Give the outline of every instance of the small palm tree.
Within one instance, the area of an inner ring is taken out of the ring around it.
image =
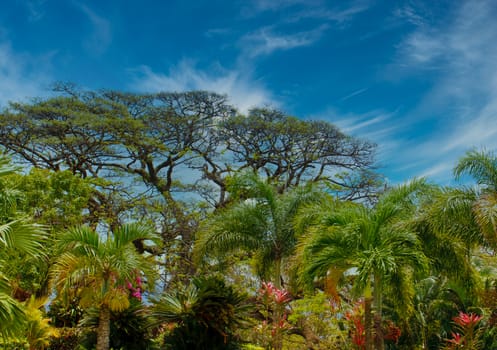
[[[121,227],[112,233],[105,239],[97,232],[85,226],[74,228],[66,232],[59,238],[58,243],[61,253],[58,257],[51,272],[51,279],[60,295],[77,295],[81,298],[79,303],[84,307],[94,306],[99,309],[99,323],[97,329],[97,350],[109,350],[110,316],[110,311],[122,311],[129,307],[131,294],[130,285],[143,275],[151,285],[154,280],[153,262],[150,258],[138,253],[133,242],[140,240],[149,240],[158,241],[158,237],[147,227],[137,224],[129,224]],[[138,297],[136,287],[133,293]]]

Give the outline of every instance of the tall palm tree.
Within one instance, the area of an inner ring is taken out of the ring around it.
[[[215,213],[200,232],[195,247],[195,256],[197,261],[208,255],[221,255],[241,249],[250,252],[254,252],[257,264],[258,275],[266,277],[270,271],[275,286],[280,289],[282,285],[283,264],[286,258],[292,255],[297,241],[292,223],[293,218],[296,214],[299,207],[306,203],[319,200],[322,194],[309,186],[296,188],[280,195],[276,187],[252,173],[245,173],[233,178],[230,185],[230,191],[233,197],[241,199],[231,206]]]
[[[425,255],[430,257],[430,269],[432,275],[446,278],[463,288],[468,293],[474,293],[476,285],[476,275],[472,261],[474,250],[483,244],[484,240],[473,213],[473,204],[477,196],[474,190],[464,188],[434,187],[430,193],[429,199],[424,202],[420,209],[410,222],[411,226],[417,233],[422,245]]]
[[[379,199],[377,205],[373,208],[358,204],[338,206],[333,211],[324,213],[320,224],[312,229],[307,239],[302,243],[304,260],[302,265],[304,279],[311,283],[316,277],[326,277],[330,271],[344,271],[351,270],[355,274],[354,291],[359,295],[363,295],[365,300],[365,319],[367,350],[372,348],[372,319],[371,303],[375,310],[375,326],[377,334],[377,349],[383,349],[382,322],[383,295],[386,289],[406,308],[412,307],[412,283],[413,272],[427,268],[427,258],[422,252],[420,243],[415,232],[411,231],[404,223],[416,206],[416,195],[427,189],[427,185],[422,180],[415,180],[410,183],[393,189]]]
[[[109,350],[110,321],[110,312],[124,310],[129,307],[131,294],[127,286],[144,276],[151,285],[154,281],[153,261],[148,257],[139,253],[132,242],[147,240],[159,241],[159,239],[148,227],[138,224],[127,224],[110,233],[107,238],[86,226],[71,229],[61,235],[58,241],[58,245],[61,251],[51,272],[51,278],[60,295],[75,294],[79,296],[83,307],[93,306],[99,308],[99,321],[97,329],[97,350]]]

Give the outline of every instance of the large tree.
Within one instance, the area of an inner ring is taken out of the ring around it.
[[[325,180],[343,190],[347,188],[349,197],[358,197],[374,187],[376,178],[370,171],[374,163],[375,144],[345,134],[330,122],[299,119],[273,109],[255,108],[246,116],[241,115],[226,101],[228,97],[203,91],[176,93],[136,94],[111,91],[80,91],[68,85],[60,85],[56,97],[25,103],[13,103],[0,114],[0,144],[9,152],[35,166],[55,170],[68,169],[83,176],[107,176],[111,170],[135,176],[166,198],[176,191],[197,189],[202,193],[206,193],[194,185],[197,180],[206,180],[217,188],[218,198],[212,204],[223,204],[226,177],[239,169],[250,168],[279,183],[280,190],[308,181]],[[185,169],[196,170],[187,181],[179,181]],[[355,179],[352,183],[345,179]],[[365,173],[369,176],[358,176]]]
[[[290,187],[294,187],[306,182],[326,181],[338,190],[343,198],[351,199],[371,195],[371,191],[378,185],[378,178],[371,170],[374,163],[375,145],[365,140],[357,139],[345,134],[334,125],[325,121],[304,120],[289,116],[278,110],[263,108],[255,108],[249,112],[247,116],[239,115],[226,119],[220,124],[219,139],[225,144],[226,150],[232,158],[231,168],[242,169],[249,168],[278,184],[278,191],[281,192]],[[214,177],[223,171],[211,163],[213,169],[205,168],[207,176]]]
[[[204,91],[174,93],[138,94],[113,91],[82,91],[66,84],[58,85],[53,97],[35,100],[28,103],[13,103],[0,113],[0,145],[18,161],[53,171],[67,170],[84,178],[97,178],[89,203],[89,217],[94,228],[103,221],[113,228],[118,227],[132,214],[162,225],[161,233],[168,255],[167,280],[193,272],[191,253],[196,231],[206,209],[225,206],[229,199],[226,194],[227,182],[238,170],[249,169],[259,173],[278,186],[279,192],[308,181],[325,181],[331,190],[336,190],[348,198],[360,198],[368,195],[379,184],[372,168],[374,159],[375,145],[346,135],[329,122],[301,120],[271,109],[255,109],[246,116],[239,115],[226,96]],[[192,200],[198,203],[200,198],[204,201],[201,205],[191,205]]]
[[[60,236],[58,243],[61,252],[51,272],[54,285],[60,296],[68,295],[72,297],[79,297],[84,307],[97,307],[99,311],[99,321],[97,329],[97,350],[109,350],[110,316],[111,311],[121,311],[129,307],[130,303],[129,299],[136,290],[136,281],[144,278],[153,286],[154,278],[153,261],[137,251],[133,242],[140,240],[157,240],[157,236],[148,227],[138,224],[127,224],[110,233],[106,238],[96,231],[84,226],[71,229]],[[135,294],[135,298],[141,296]]]

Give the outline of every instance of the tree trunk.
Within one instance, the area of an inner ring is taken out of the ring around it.
[[[365,350],[373,350],[373,345],[372,322],[372,311],[371,307],[372,301],[370,282],[368,280],[368,284],[366,287],[364,294],[364,310],[365,316],[364,314],[365,339],[366,343],[365,344]]]
[[[274,262],[275,269],[274,274],[274,286],[278,289],[282,289],[281,276],[281,265],[282,263],[281,258],[276,258]]]
[[[110,342],[110,311],[108,307],[102,304],[99,315],[99,322],[97,332],[97,339],[96,350],[109,350]]]
[[[382,310],[382,283],[381,276],[375,274],[374,279],[374,292],[375,314],[374,321],[375,335],[376,333],[375,340],[375,346],[377,350],[384,350],[384,337],[383,333]]]

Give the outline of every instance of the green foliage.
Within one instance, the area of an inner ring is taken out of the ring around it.
[[[20,255],[34,257],[43,255],[43,244],[46,238],[46,233],[41,226],[33,223],[25,214],[20,212],[17,205],[19,201],[20,195],[5,179],[5,176],[14,174],[15,168],[10,166],[8,160],[2,157],[0,160],[0,214],[0,265],[0,315],[0,335],[4,340],[9,339],[14,339],[21,337],[26,325],[27,320],[23,306],[15,299],[12,296],[12,286],[5,268],[16,261],[9,258]]]
[[[110,322],[110,348],[124,350],[139,350],[137,349],[149,350],[158,349],[154,341],[151,327],[150,326],[150,315],[147,308],[143,306],[140,302],[133,300],[127,309],[119,312],[112,312]],[[91,349],[96,345],[96,329],[98,328],[99,310],[95,308],[89,308],[84,317],[79,324],[78,327],[82,332],[80,339],[80,343],[86,348]]]
[[[265,280],[270,276],[276,287],[281,285],[284,260],[289,258],[294,252],[297,238],[291,221],[296,216],[298,208],[308,203],[317,201],[322,197],[322,193],[310,186],[297,188],[282,194],[277,193],[277,187],[253,173],[243,173],[231,179],[229,190],[238,201],[214,214],[204,225],[198,235],[195,247],[195,255],[198,261],[208,256],[224,255],[231,252],[240,250],[253,252],[256,263],[256,273]]]
[[[86,220],[85,215],[89,208],[89,202],[95,191],[95,181],[90,179],[84,179],[67,171],[52,172],[46,169],[32,168],[28,174],[12,179],[16,186],[24,195],[23,209],[31,214],[40,223],[47,225],[53,230],[62,230],[71,227],[83,224]]]
[[[345,325],[344,315],[347,305],[335,305],[333,300],[323,292],[318,292],[314,294],[305,296],[304,298],[295,300],[291,304],[292,311],[288,318],[289,322],[299,328],[307,328],[310,333],[315,337],[314,340],[318,339],[319,349],[344,349],[350,346],[348,338],[348,330]]]
[[[476,195],[473,202],[473,207],[474,219],[478,225],[486,242],[492,249],[497,250],[497,232],[495,223],[497,219],[497,158],[492,152],[478,151],[474,149],[467,152],[459,161],[454,169],[455,177],[459,178],[463,175],[469,175],[476,181],[481,190]]]
[[[354,275],[353,290],[356,296],[363,295],[366,303],[365,310],[366,346],[371,346],[371,313],[367,311],[372,297],[375,309],[376,346],[384,349],[382,331],[383,327],[382,320],[383,300],[386,295],[390,295],[400,313],[406,317],[413,312],[413,272],[427,270],[428,260],[421,250],[420,242],[416,234],[406,223],[418,203],[417,199],[428,186],[421,180],[414,180],[409,183],[392,189],[380,197],[374,209],[360,205],[339,207],[334,211],[326,213],[316,227],[302,245],[304,262],[302,268],[303,280],[309,285],[317,278],[326,278],[330,271],[337,270],[343,272],[352,270]]]
[[[60,236],[57,243],[60,250],[60,254],[51,272],[51,276],[59,297],[72,298],[77,297],[81,307],[98,307],[100,320],[97,332],[97,349],[108,349],[110,326],[109,315],[111,311],[123,311],[129,307],[131,298],[141,298],[141,289],[135,290],[131,284],[135,281],[140,285],[141,278],[145,278],[152,289],[155,278],[153,262],[150,258],[139,253],[134,245],[134,241],[158,241],[158,238],[149,227],[137,224],[127,224],[117,229],[104,238],[97,232],[87,227],[77,227],[67,231]]]
[[[164,348],[178,350],[240,349],[240,340],[235,336],[238,328],[247,326],[248,313],[250,309],[245,295],[237,291],[233,287],[228,285],[219,277],[195,278],[185,291],[179,291],[175,294],[166,294],[154,303],[153,315],[156,320],[157,324],[172,325],[172,330],[165,338]]]
[[[49,348],[51,338],[57,338],[59,334],[58,330],[52,325],[50,323],[50,319],[46,317],[45,313],[43,309],[47,301],[47,298],[35,299],[33,295],[25,304],[25,310],[27,318],[24,334],[26,341],[29,345],[30,349],[36,349],[43,350]]]

